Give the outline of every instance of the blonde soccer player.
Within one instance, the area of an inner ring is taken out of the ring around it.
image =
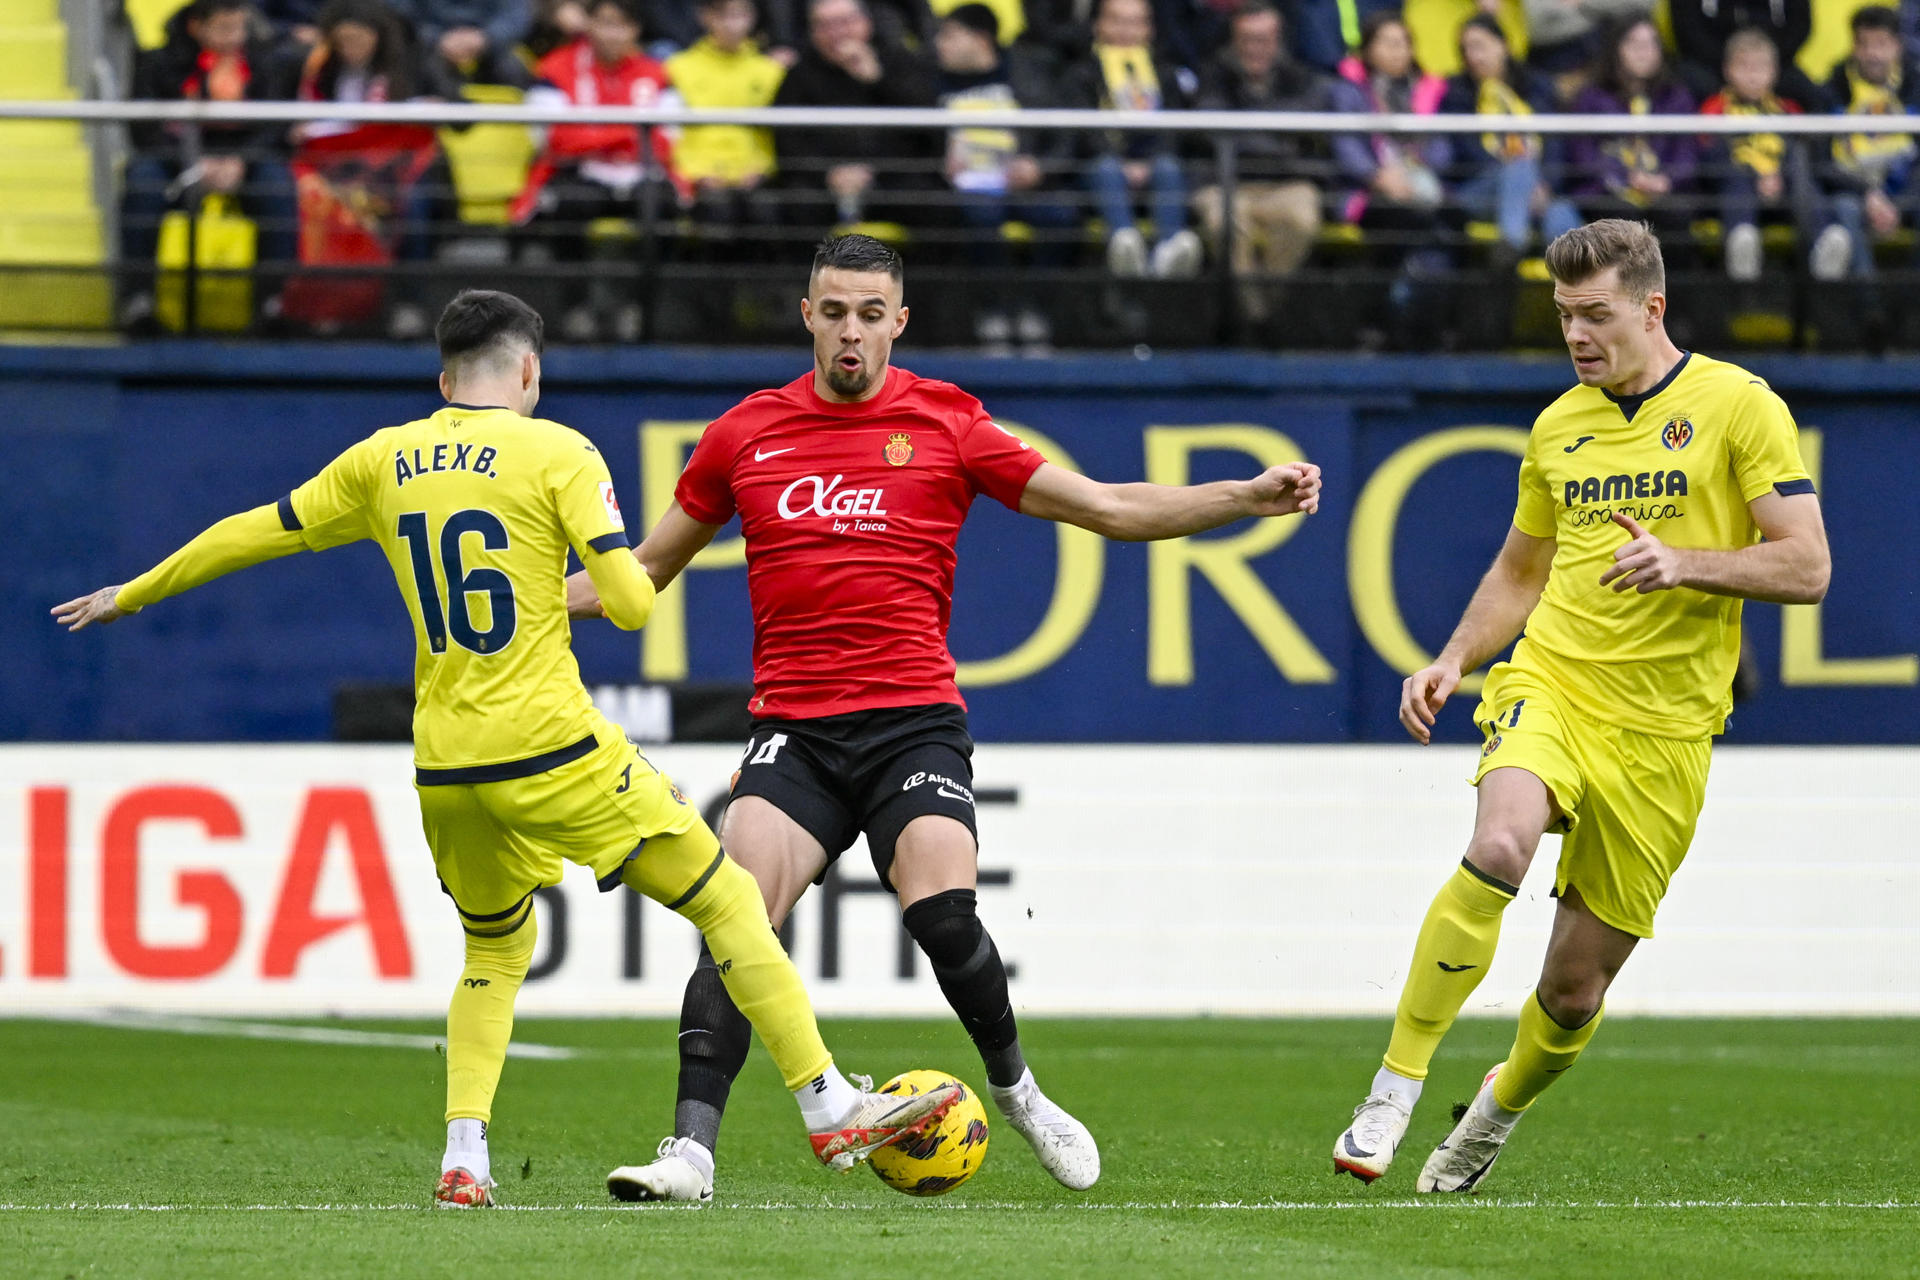
[[[1660,245],[1643,223],[1609,218],[1562,234],[1546,251],[1556,306],[1578,382],[1536,419],[1519,473],[1518,501],[1505,543],[1440,656],[1404,682],[1399,718],[1416,742],[1429,743],[1435,717],[1463,678],[1520,637],[1510,659],[1490,671],[1475,718],[1482,730],[1476,823],[1463,860],[1433,902],[1420,929],[1382,1068],[1333,1151],[1335,1168],[1369,1182],[1386,1173],[1408,1125],[1435,1051],[1494,957],[1501,919],[1547,830],[1565,833],[1553,889],[1558,907],[1539,982],[1521,1010],[1515,1043],[1418,1175],[1418,1192],[1475,1192],[1523,1114],[1578,1058],[1597,1030],[1607,990],[1639,942],[1652,936],[1656,910],[1688,849],[1703,802],[1712,740],[1725,725],[1739,649],[1742,600],[1808,603],[1824,597],[1831,567],[1821,511],[1786,404],[1748,370],[1676,348],[1663,326],[1668,303]]]
[[[936,1120],[954,1104],[957,1088],[903,1100],[850,1084],[824,1047],[798,973],[772,933],[755,879],[725,855],[711,830],[673,785],[590,701],[571,650],[564,581],[569,546],[580,558],[613,622],[632,631],[648,620],[656,589],[633,557],[605,461],[582,434],[531,415],[539,398],[544,324],[536,311],[508,293],[467,290],[446,307],[437,327],[446,405],[425,419],[374,432],[281,500],[222,520],[140,577],[58,605],[52,614],[72,630],[114,621],[236,569],[297,552],[372,539],[384,550],[411,618],[416,642],[415,779],[433,865],[465,931],[465,965],[449,1006],[447,1142],[434,1201],[462,1208],[494,1203],[486,1135],[519,991],[535,949],[534,890],[558,883],[567,860],[589,868],[604,892],[626,885],[662,903],[699,926],[734,1001],[753,1024],[798,1102],[818,1160],[840,1169]]]

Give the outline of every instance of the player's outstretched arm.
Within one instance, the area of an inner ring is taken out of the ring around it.
[[[1480,583],[1451,638],[1433,663],[1404,680],[1398,718],[1412,737],[1423,745],[1429,743],[1435,718],[1459,684],[1464,672],[1476,669],[1517,639],[1545,588],[1557,545],[1554,539],[1535,537],[1511,527],[1502,549]]]
[[[1073,524],[1117,541],[1146,541],[1180,537],[1213,529],[1245,517],[1311,514],[1318,510],[1321,482],[1318,466],[1296,462],[1277,465],[1249,481],[1229,481],[1187,486],[1169,486],[1146,483],[1105,484],[1051,463],[1043,463],[1028,481],[1019,505],[1020,512],[1039,518]]]
[[[215,524],[146,573],[121,586],[103,588],[55,607],[51,612],[56,622],[74,632],[94,624],[105,624],[238,569],[306,549],[299,531],[286,529],[278,507],[269,505],[234,515]]]
[[[657,590],[665,590],[698,552],[711,542],[722,526],[705,524],[692,519],[675,501],[632,555]],[[569,616],[575,618],[605,616],[600,592],[589,574],[581,571],[567,579]]]
[[[1630,539],[1615,552],[1615,562],[1599,579],[1618,593],[1631,588],[1642,594],[1684,586],[1704,592],[1786,604],[1815,603],[1824,598],[1831,574],[1830,553],[1818,498],[1812,493],[1783,495],[1769,491],[1750,501],[1749,510],[1766,541],[1734,550],[1679,548],[1666,544],[1622,512],[1612,517]]]

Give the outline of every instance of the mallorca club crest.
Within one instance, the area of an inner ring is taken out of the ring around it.
[[[904,466],[914,457],[914,450],[910,434],[905,432],[898,432],[890,435],[884,450],[884,456],[887,462],[896,467]]]
[[[1678,451],[1683,449],[1691,442],[1695,433],[1694,426],[1688,418],[1682,415],[1675,415],[1666,422],[1661,431],[1660,436],[1661,443],[1668,451]]]

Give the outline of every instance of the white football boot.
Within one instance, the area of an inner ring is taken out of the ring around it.
[[[1100,1176],[1100,1159],[1097,1146],[1088,1128],[1041,1093],[1029,1068],[1012,1087],[989,1086],[988,1090],[1006,1121],[1028,1141],[1043,1168],[1062,1185],[1074,1190],[1085,1190],[1093,1186]]]
[[[713,1158],[691,1139],[670,1137],[662,1140],[658,1147],[656,1160],[644,1166],[622,1166],[607,1175],[608,1192],[616,1199],[627,1202],[676,1202],[705,1204],[713,1198]]]
[[[859,1103],[833,1128],[812,1132],[809,1137],[816,1159],[838,1172],[848,1171],[878,1149],[916,1135],[943,1120],[964,1093],[960,1085],[951,1082],[921,1094],[899,1095],[875,1093],[871,1077],[849,1076],[861,1090]]]
[[[1407,1131],[1411,1116],[1411,1101],[1398,1093],[1374,1092],[1355,1109],[1353,1123],[1337,1138],[1333,1151],[1335,1173],[1346,1173],[1369,1184],[1387,1172]]]
[[[1475,1193],[1498,1157],[1518,1118],[1504,1122],[1498,1119],[1499,1111],[1492,1097],[1492,1088],[1503,1062],[1488,1072],[1478,1093],[1461,1115],[1453,1130],[1427,1160],[1416,1183],[1418,1193]]]

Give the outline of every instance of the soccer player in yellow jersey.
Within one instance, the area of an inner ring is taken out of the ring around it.
[[[1461,679],[1522,635],[1508,661],[1492,668],[1475,717],[1483,732],[1475,827],[1461,864],[1433,902],[1420,930],[1382,1069],[1334,1149],[1335,1168],[1370,1182],[1385,1173],[1406,1130],[1435,1050],[1493,959],[1503,910],[1516,894],[1544,832],[1565,833],[1554,888],[1558,907],[1540,979],[1521,1011],[1515,1043],[1418,1176],[1417,1191],[1475,1192],[1517,1122],[1543,1090],[1574,1063],[1598,1026],[1607,989],[1640,940],[1652,936],[1655,911],[1689,846],[1703,801],[1712,737],[1723,730],[1738,653],[1742,600],[1814,603],[1827,589],[1829,554],[1818,500],[1798,450],[1795,425],[1780,397],[1742,368],[1677,349],[1664,330],[1665,280],[1659,245],[1644,224],[1612,218],[1558,236],[1546,253],[1557,309],[1579,383],[1537,418],[1520,469],[1517,507],[1503,547],[1440,656],[1404,683],[1399,719],[1421,744]]]
[[[373,433],[281,500],[222,520],[142,576],[55,607],[55,618],[73,630],[113,621],[236,569],[281,556],[371,538],[385,551],[412,619],[416,642],[415,776],[428,848],[465,933],[465,965],[448,1016],[448,1141],[435,1201],[465,1208],[493,1203],[486,1130],[512,1027],[513,1004],[535,951],[534,890],[560,881],[564,859],[590,868],[603,891],[627,884],[699,926],[728,986],[794,1092],[819,1160],[839,1169],[939,1118],[959,1095],[952,1089],[905,1100],[854,1087],[831,1062],[797,972],[770,928],[755,880],[728,857],[684,796],[590,702],[571,652],[564,583],[568,547],[579,555],[612,621],[630,631],[645,624],[655,589],[632,555],[605,461],[582,434],[530,416],[539,397],[543,325],[536,311],[504,292],[466,291],[449,304],[437,327],[447,405],[426,419]]]

